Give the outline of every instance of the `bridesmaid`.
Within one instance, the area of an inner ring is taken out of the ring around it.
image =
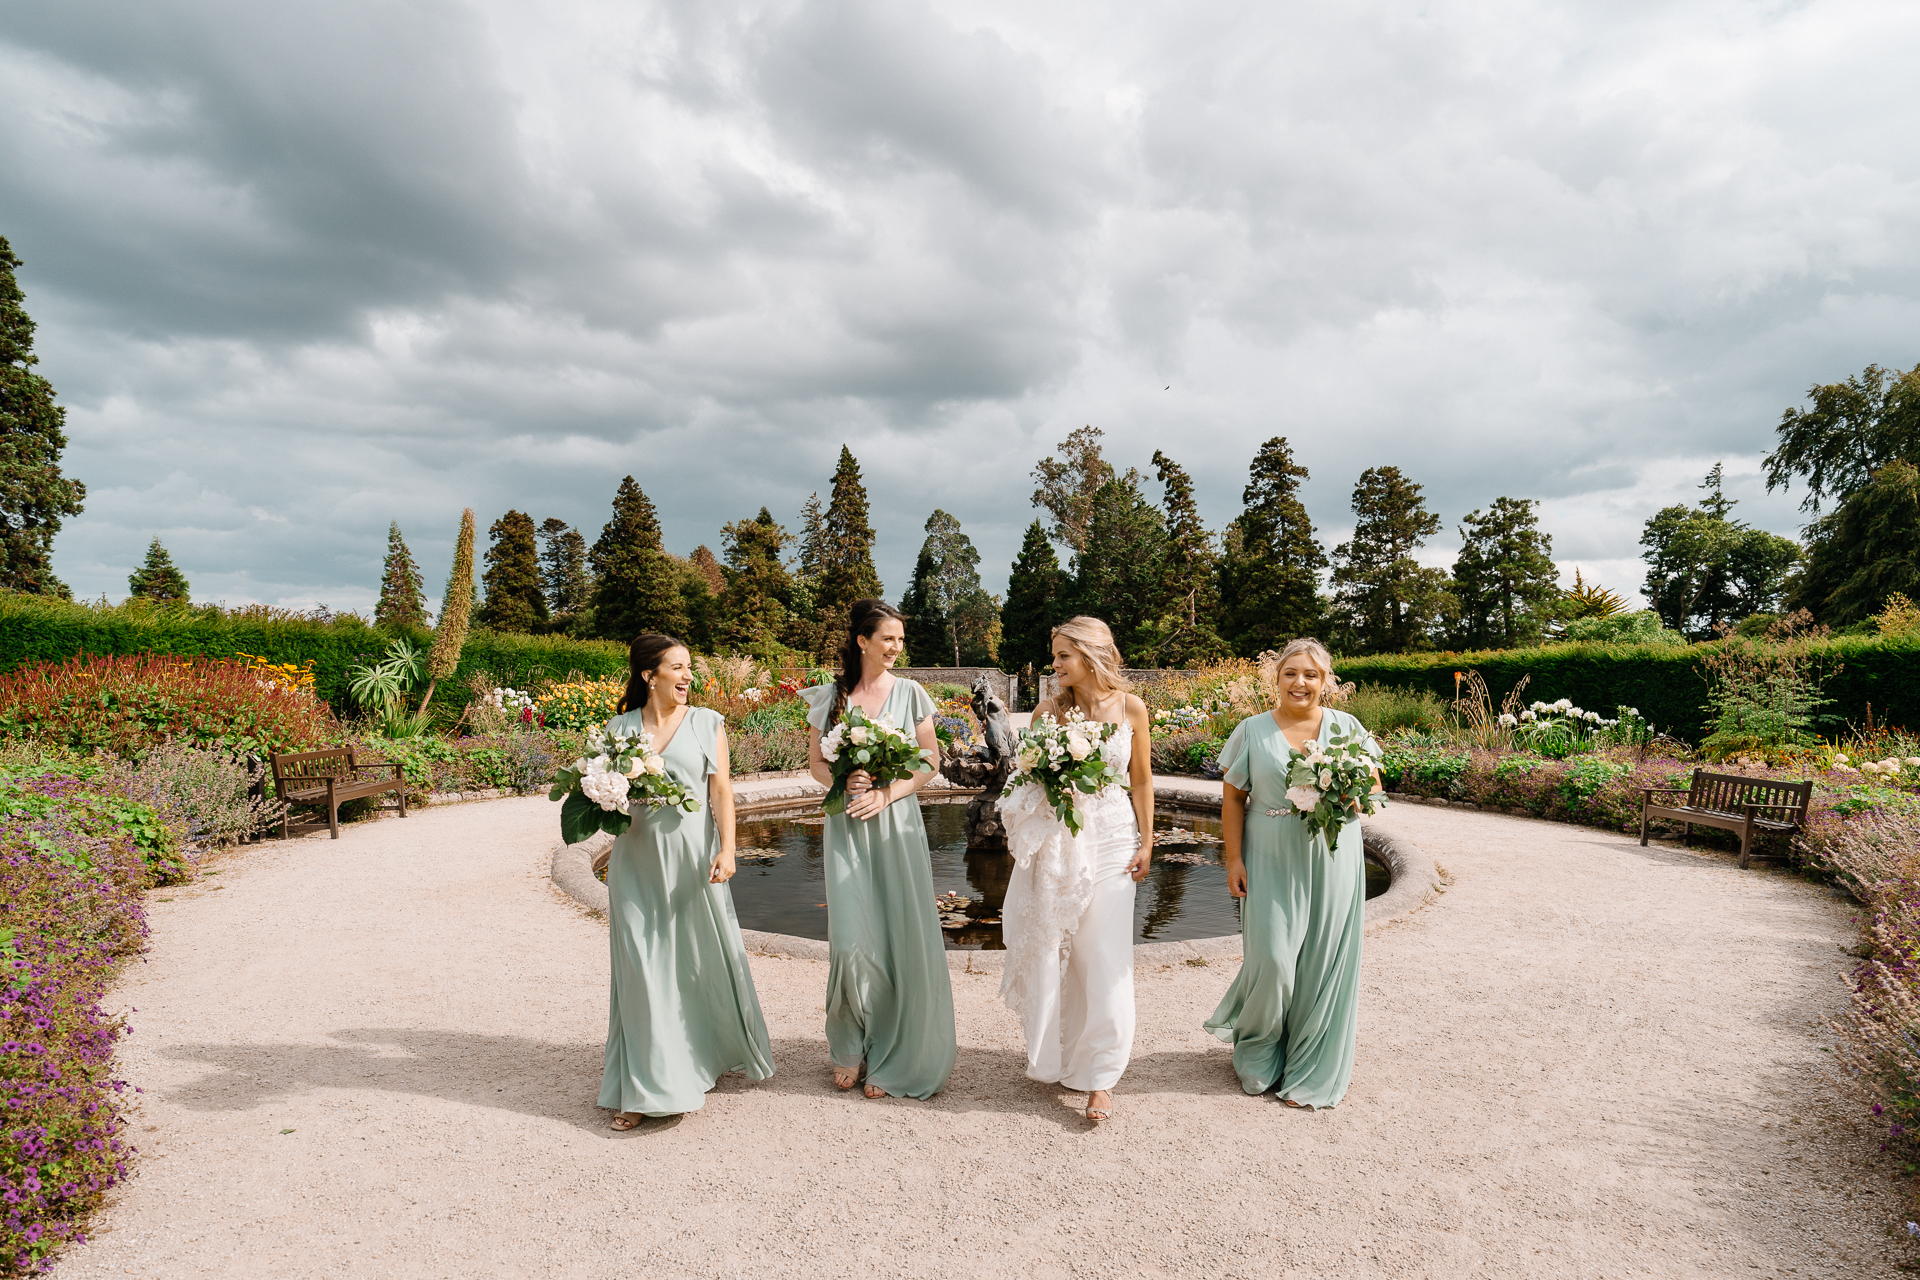
[[[930,770],[877,788],[863,770],[849,777],[847,811],[824,820],[830,955],[825,1027],[837,1086],[845,1090],[866,1079],[866,1097],[903,1096],[925,1099],[942,1090],[954,1066],[957,1052],[951,984],[934,898],[929,850],[916,793],[933,775]],[[931,697],[916,683],[889,671],[904,648],[903,614],[879,599],[862,599],[851,604],[849,629],[836,682],[803,690],[810,707],[810,772],[827,787],[833,778],[821,753],[820,740],[850,705],[916,734],[919,744],[938,758]]]
[[[1112,1091],[1128,1065],[1134,1032],[1133,943],[1136,884],[1146,876],[1151,861],[1154,795],[1150,763],[1151,728],[1146,705],[1128,690],[1110,627],[1094,617],[1070,618],[1052,631],[1052,659],[1059,692],[1034,710],[1064,723],[1070,713],[1119,726],[1107,747],[1108,759],[1121,770],[1129,789],[1111,788],[1081,805],[1086,822],[1077,849],[1061,849],[1073,866],[1043,866],[1051,852],[1045,846],[1013,871],[1002,910],[1008,949],[1001,994],[1021,1017],[1027,1037],[1028,1077],[1088,1093],[1086,1117],[1097,1124],[1113,1115]],[[1041,821],[1055,821],[1050,807],[1040,800]]]
[[[611,963],[610,1015],[600,1106],[618,1111],[610,1126],[619,1132],[634,1129],[644,1117],[697,1111],[720,1076],[734,1070],[761,1081],[775,1072],[770,1045],[726,881],[735,873],[734,805],[724,719],[714,710],[687,706],[693,673],[688,647],[671,636],[648,633],[635,638],[630,649],[630,679],[614,727],[648,732],[668,774],[705,798],[701,811],[635,808],[631,827],[614,841],[607,867]]]
[[[1229,889],[1242,903],[1243,966],[1205,1027],[1233,1047],[1233,1065],[1248,1095],[1273,1091],[1288,1106],[1310,1109],[1334,1106],[1344,1097],[1353,1069],[1365,894],[1362,835],[1358,821],[1343,826],[1331,851],[1285,808],[1290,756],[1337,725],[1358,735],[1377,760],[1380,748],[1354,717],[1319,702],[1333,671],[1330,653],[1314,639],[1297,639],[1288,644],[1277,661],[1278,706],[1240,722],[1219,756],[1225,774],[1222,821]]]

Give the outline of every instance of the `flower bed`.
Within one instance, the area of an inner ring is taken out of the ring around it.
[[[100,1006],[107,984],[121,962],[143,949],[147,932],[140,892],[148,885],[190,878],[194,866],[156,810],[132,797],[103,770],[84,776],[56,769],[0,776],[0,957],[0,1205],[0,1273],[22,1274],[44,1269],[60,1246],[82,1238],[82,1222],[108,1188],[123,1178],[133,1149],[124,1142],[122,1104],[127,1084],[112,1077],[111,1052],[125,1026]]]

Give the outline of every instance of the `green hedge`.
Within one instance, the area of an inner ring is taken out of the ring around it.
[[[1718,647],[1718,643],[1678,647],[1638,645],[1560,644],[1524,649],[1454,653],[1345,657],[1335,662],[1341,680],[1430,691],[1450,701],[1455,695],[1455,673],[1476,669],[1487,682],[1497,705],[1524,675],[1532,675],[1523,697],[1528,701],[1567,698],[1579,706],[1609,714],[1620,704],[1635,707],[1661,730],[1695,743],[1705,735],[1708,684],[1701,662]],[[1832,702],[1821,710],[1818,729],[1830,737],[1847,725],[1864,725],[1870,705],[1875,724],[1920,729],[1920,642],[1912,638],[1836,637],[1812,644],[1817,665],[1825,670],[1823,692]]]
[[[0,592],[0,673],[31,663],[64,661],[74,656],[149,653],[222,658],[251,653],[275,663],[301,664],[313,660],[318,694],[339,710],[348,707],[348,668],[383,652],[394,636],[404,634],[425,648],[431,633],[375,628],[352,616],[325,623],[267,609],[223,610],[215,606],[171,607],[136,601],[116,606],[67,602]],[[612,642],[474,631],[466,641],[455,676],[437,689],[434,704],[457,708],[467,701],[466,676],[475,669],[485,669],[507,684],[521,686],[542,675],[559,680],[575,669],[591,676],[615,676],[626,672],[626,647]]]

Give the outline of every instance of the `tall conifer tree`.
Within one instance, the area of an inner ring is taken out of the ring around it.
[[[600,636],[626,643],[645,631],[680,635],[687,626],[674,569],[665,551],[656,510],[631,475],[622,479],[613,502],[613,515],[591,550],[590,560],[596,581],[594,627]]]
[[[1050,539],[1039,519],[1029,525],[1019,553],[1009,575],[1006,600],[1001,612],[1003,633],[1000,650],[1002,660],[1017,670],[1030,664],[1042,671],[1051,663],[1050,643],[1051,629],[1067,616],[1065,595],[1067,583]]]
[[[512,509],[489,527],[491,543],[485,557],[487,567],[484,576],[485,600],[476,617],[481,624],[502,632],[535,633],[548,619],[549,613],[538,551],[536,528],[530,516]]]
[[[1352,540],[1335,547],[1331,579],[1336,595],[1334,609],[1341,651],[1361,654],[1403,652],[1429,647],[1434,624],[1451,604],[1446,573],[1419,564],[1413,556],[1426,539],[1441,528],[1440,518],[1425,508],[1422,487],[1405,476],[1397,467],[1370,468],[1361,477],[1352,494],[1356,525]]]
[[[396,522],[390,522],[389,543],[384,565],[381,592],[375,613],[376,625],[412,629],[424,629],[428,624],[424,594],[424,580]]]
[[[726,558],[728,582],[717,603],[715,633],[716,642],[739,649],[781,643],[789,623],[785,600],[791,585],[782,557],[791,537],[764,506],[755,518],[731,523],[723,527],[723,547]]]
[[[880,596],[882,588],[871,557],[875,535],[869,523],[868,500],[857,461],[844,444],[833,479],[830,501],[822,525],[823,533],[819,576],[813,590],[821,624],[821,653],[829,658],[838,652],[847,625],[848,607],[854,600]]]
[[[1157,666],[1186,667],[1227,657],[1230,651],[1217,632],[1219,607],[1217,581],[1219,556],[1197,508],[1190,477],[1178,464],[1156,449],[1152,460],[1162,486],[1166,542],[1158,573],[1157,619],[1147,659]]]
[[[32,371],[38,360],[32,349],[35,326],[23,307],[24,298],[14,274],[22,264],[4,237],[0,237],[0,589],[70,598],[70,589],[51,572],[51,544],[65,517],[81,514],[86,486],[61,474],[59,462],[67,441],[64,432],[64,408],[54,403],[55,392],[47,380]]]
[[[900,611],[905,615],[905,646],[909,665],[936,666],[941,664],[930,655],[938,655],[945,646],[947,631],[946,619],[934,602],[933,581],[938,571],[930,546],[924,543],[918,554],[909,587],[899,602]]]
[[[587,548],[584,536],[564,520],[550,517],[540,526],[541,550],[541,579],[550,615],[557,619],[571,618],[590,606],[592,595],[592,580],[586,565]]]
[[[131,596],[166,602],[185,603],[190,599],[190,586],[184,575],[175,565],[157,535],[151,542],[142,567],[128,577]]]
[[[1455,642],[1462,648],[1512,648],[1538,643],[1555,620],[1555,609],[1565,595],[1558,586],[1558,570],[1551,554],[1551,536],[1539,530],[1534,501],[1500,497],[1485,512],[1477,510],[1466,516],[1459,530],[1464,543],[1454,566],[1452,588],[1457,610]]]
[[[1108,481],[1093,496],[1080,550],[1075,554],[1073,594],[1077,611],[1098,616],[1109,624],[1123,660],[1130,666],[1143,666],[1153,660],[1159,597],[1159,568],[1166,552],[1166,534],[1160,511],[1141,494],[1133,471],[1124,477]]]
[[[1296,462],[1286,437],[1275,436],[1264,443],[1251,464],[1249,482],[1243,491],[1244,510],[1227,529],[1218,570],[1223,635],[1238,654],[1249,658],[1298,637],[1316,635],[1323,629],[1324,610],[1319,591],[1319,575],[1329,562],[1298,492],[1309,471]]]

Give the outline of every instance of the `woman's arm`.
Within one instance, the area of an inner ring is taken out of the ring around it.
[[[1230,894],[1237,898],[1247,897],[1247,875],[1243,854],[1243,841],[1248,793],[1228,783],[1223,783],[1222,810],[1222,833]]]
[[[736,870],[736,826],[734,792],[731,784],[729,743],[723,723],[716,733],[715,750],[715,772],[709,776],[709,803],[720,841],[720,847],[713,859],[710,869],[710,883],[723,883],[732,877]]]
[[[1136,820],[1139,837],[1138,851],[1128,866],[1128,874],[1137,882],[1144,879],[1150,868],[1153,837],[1154,796],[1151,754],[1152,739],[1150,717],[1143,700],[1129,693],[1125,702],[1125,715],[1132,728],[1133,744],[1129,768],[1130,797]]]

